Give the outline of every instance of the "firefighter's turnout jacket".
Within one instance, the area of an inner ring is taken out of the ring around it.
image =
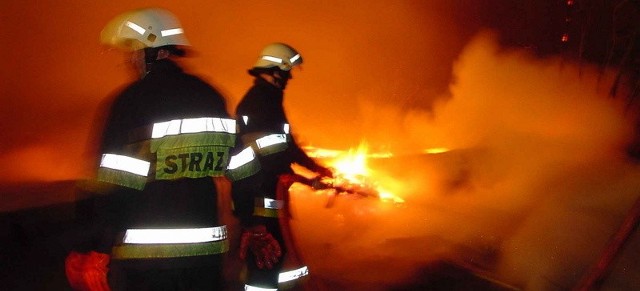
[[[276,199],[275,192],[279,175],[293,173],[291,163],[297,163],[311,170],[315,170],[321,167],[315,161],[308,157],[296,143],[290,131],[290,126],[283,107],[283,91],[257,76],[253,84],[237,107],[236,114],[238,121],[240,138],[246,144],[252,146],[260,161],[261,171],[264,181],[262,185],[262,194],[265,198]],[[246,222],[258,219],[262,217],[277,217],[267,201],[265,207],[260,207],[260,201],[257,205],[253,201],[235,206],[236,211],[242,220]],[[242,202],[242,197],[234,197]]]
[[[97,179],[114,187],[105,195],[100,197],[97,220],[100,230],[96,251],[111,254],[111,260],[134,266],[153,267],[189,267],[212,264],[212,258],[229,250],[226,226],[219,223],[216,188],[212,177],[227,175],[235,180],[238,191],[250,190],[248,179],[258,169],[251,166],[252,153],[246,152],[236,140],[236,122],[228,116],[223,97],[214,88],[195,76],[187,74],[172,61],[164,59],[154,63],[149,73],[123,90],[114,101],[104,128],[101,146],[101,155]]]
[[[237,106],[236,117],[239,127],[239,134],[242,141],[247,145],[251,145],[257,156],[261,167],[260,173],[263,178],[261,192],[255,196],[249,196],[233,191],[234,209],[242,225],[250,225],[261,224],[266,225],[268,229],[280,243],[283,250],[283,256],[290,250],[286,250],[282,231],[278,222],[278,217],[282,217],[287,205],[288,196],[282,197],[277,197],[276,192],[279,176],[286,174],[292,174],[291,164],[296,163],[314,171],[322,167],[307,156],[304,152],[296,143],[290,131],[290,126],[283,107],[283,91],[257,76],[254,83]],[[274,273],[276,281],[282,266],[282,260],[271,270],[259,270],[253,266],[249,265],[249,286],[264,285],[262,279],[252,282],[252,272],[256,273]],[[277,286],[277,282],[270,282],[273,287]],[[265,274],[253,278],[264,278]]]

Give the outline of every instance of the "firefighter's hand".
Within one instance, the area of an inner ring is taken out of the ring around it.
[[[314,171],[319,174],[319,177],[333,178],[334,176],[333,169],[320,166]]]
[[[109,259],[109,255],[92,251],[91,252],[84,254],[76,252],[71,252],[65,260],[65,272],[70,285],[74,290],[89,291],[109,291],[110,289],[107,282],[107,278]]]
[[[330,180],[332,179],[328,178],[322,176],[318,176],[310,180],[311,181],[311,185],[310,186],[315,190],[321,190],[325,189],[330,188],[332,187],[332,183],[330,181],[326,181],[329,179]]]
[[[244,260],[246,257],[249,250],[253,253],[256,261],[256,265],[261,269],[271,269],[279,260],[282,254],[280,246],[278,242],[266,229],[265,225],[257,225],[243,230],[240,246],[240,258]]]

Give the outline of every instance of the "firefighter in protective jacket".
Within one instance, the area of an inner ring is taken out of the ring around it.
[[[237,106],[236,115],[240,128],[239,133],[243,142],[252,146],[260,162],[263,181],[260,195],[251,197],[234,191],[234,200],[235,210],[245,230],[243,238],[247,237],[252,233],[268,233],[274,236],[279,243],[283,254],[287,251],[283,232],[287,229],[282,229],[278,220],[283,218],[287,197],[288,182],[284,181],[285,187],[281,178],[294,174],[290,164],[296,163],[324,176],[332,176],[331,170],[322,166],[309,157],[296,143],[290,131],[290,126],[283,107],[284,91],[288,81],[292,78],[291,69],[303,62],[299,53],[287,44],[274,43],[266,46],[262,51],[257,61],[249,73],[255,78],[254,83]],[[287,280],[283,275],[290,274],[306,275],[307,271],[305,266],[292,270],[283,270],[283,260],[271,261],[266,265],[256,262],[250,252],[247,261],[248,274],[245,290],[257,288],[277,289],[279,281]],[[280,182],[281,188],[280,195],[276,194]]]
[[[163,9],[149,8],[130,11],[117,16],[102,30],[101,41],[110,46],[124,49],[131,53],[131,62],[141,77],[118,94],[111,106],[103,131],[97,181],[109,187],[96,201],[96,225],[97,233],[94,244],[83,253],[79,250],[73,251],[66,259],[66,272],[70,285],[77,290],[223,290],[222,256],[228,250],[227,227],[219,222],[216,187],[216,179],[231,178],[237,191],[251,195],[254,174],[259,170],[250,147],[245,149],[236,140],[236,122],[228,114],[223,97],[217,90],[197,77],[186,73],[180,68],[173,57],[184,55],[184,48],[189,45],[179,21],[173,14]]]

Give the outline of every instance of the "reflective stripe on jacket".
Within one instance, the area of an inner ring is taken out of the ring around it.
[[[143,189],[146,183],[150,165],[150,163],[146,161],[127,156],[107,153],[102,155],[97,180],[139,190]]]
[[[179,229],[128,229],[124,234],[122,239],[123,243],[112,248],[112,259],[137,259],[160,258],[169,258],[221,254],[229,250],[229,245],[226,226],[217,226],[219,227]]]

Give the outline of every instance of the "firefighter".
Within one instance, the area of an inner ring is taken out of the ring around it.
[[[248,72],[254,79],[254,83],[237,106],[236,115],[240,128],[239,133],[244,143],[252,145],[260,162],[263,176],[262,193],[254,197],[241,196],[245,193],[234,193],[235,210],[239,217],[243,227],[250,231],[245,231],[244,238],[251,232],[271,234],[278,240],[283,254],[292,246],[286,223],[287,213],[288,188],[291,184],[293,171],[291,167],[292,163],[296,163],[319,174],[319,177],[331,177],[333,172],[312,159],[298,146],[291,133],[289,123],[283,107],[284,90],[292,76],[291,70],[302,63],[302,58],[296,50],[284,43],[274,43],[266,46],[262,51],[256,63]],[[271,261],[269,265],[262,265],[253,258],[251,252],[247,257],[247,274],[245,290],[256,288],[277,289],[279,280],[283,281],[287,273],[296,276],[305,275],[308,271],[305,266],[296,266],[292,269],[283,270],[283,260]],[[246,246],[241,251],[241,255],[246,252]]]
[[[236,190],[250,195],[259,170],[251,147],[245,148],[237,142],[236,121],[228,114],[223,96],[213,87],[197,77],[183,71],[177,63],[177,57],[184,56],[189,43],[177,18],[169,11],[157,8],[146,8],[126,12],[116,17],[107,24],[101,34],[101,41],[106,45],[126,50],[139,78],[119,93],[112,104],[102,132],[101,153],[96,178],[99,189],[104,189],[96,199],[95,227],[97,231],[92,243],[84,249],[76,249],[67,256],[65,269],[70,286],[77,290],[223,290],[223,256],[228,249],[227,228],[219,220],[217,185],[228,177]],[[264,240],[253,239],[249,244],[265,247]]]

